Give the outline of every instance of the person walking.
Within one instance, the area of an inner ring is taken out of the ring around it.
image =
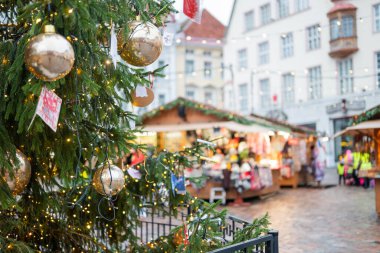
[[[352,177],[353,167],[353,158],[351,150],[347,149],[345,153],[344,160],[344,171],[345,181],[347,185],[350,185],[354,183],[354,181]]]
[[[321,185],[321,181],[323,180],[324,176],[325,173],[324,173],[326,165],[326,154],[325,149],[321,142],[318,140],[316,144],[317,144],[314,148],[313,156],[314,160],[315,172],[315,179],[317,182],[318,187],[322,186]]]

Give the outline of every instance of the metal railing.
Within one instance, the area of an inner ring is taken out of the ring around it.
[[[168,235],[172,229],[183,224],[191,210],[188,209],[183,209],[178,212],[177,218],[172,217],[171,212],[155,211],[147,211],[144,216],[140,218],[140,226],[136,229],[135,233],[139,238],[141,243],[145,244],[162,236]],[[212,253],[242,252],[263,253],[278,253],[278,232],[274,231],[270,231],[267,235],[261,236],[257,238],[253,238],[244,242],[227,246],[223,248],[212,251]],[[233,216],[228,216],[224,227],[221,227],[222,236],[224,244],[233,241],[236,232],[244,228],[249,223],[243,220]]]
[[[278,238],[278,232],[276,231],[271,231],[266,235],[262,236],[243,242],[231,245],[228,246],[220,249],[214,250],[208,253],[226,253],[241,252],[264,253],[278,253],[279,251]]]

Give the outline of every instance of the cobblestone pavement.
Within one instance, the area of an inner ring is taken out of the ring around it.
[[[263,215],[267,212],[269,213],[271,222],[271,227],[279,231],[280,252],[283,253],[356,253],[380,253],[380,222],[375,213],[374,193],[373,189],[366,190],[360,187],[335,186],[335,187],[320,189],[312,188],[282,189],[280,193],[263,200],[253,200],[251,206],[247,207],[228,207],[229,213],[244,219],[249,220]],[[335,172],[332,169],[329,173]],[[331,182],[331,175],[329,179]]]

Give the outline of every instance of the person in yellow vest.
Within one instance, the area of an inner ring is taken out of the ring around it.
[[[364,152],[362,155],[361,160],[362,161],[361,165],[360,170],[367,171],[365,170],[370,170],[372,168],[372,164],[370,160],[370,154],[368,152]],[[363,179],[363,183],[362,184],[365,189],[369,188],[370,184],[370,179],[368,177],[364,177]]]
[[[343,178],[343,184],[345,184],[344,167],[344,160],[343,155],[340,155],[339,158],[337,165],[337,170],[339,178],[339,185],[341,185],[341,182]]]

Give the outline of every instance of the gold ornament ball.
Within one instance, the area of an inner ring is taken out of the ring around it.
[[[24,59],[28,70],[39,79],[46,81],[55,81],[64,77],[70,72],[74,64],[75,56],[73,48],[69,41],[66,40],[63,36],[56,34],[54,26],[50,25],[46,25],[44,28],[44,32],[30,39],[25,51]]]
[[[121,191],[123,189],[125,181],[123,171],[118,167],[114,165],[110,164],[106,164],[106,165],[98,168],[94,174],[93,181],[93,185],[96,191],[101,194],[104,195],[111,196],[115,195]]]
[[[131,94],[132,100],[132,104],[137,107],[145,107],[152,103],[155,97],[153,92],[151,88],[146,87],[147,95],[146,97],[137,97],[136,95],[136,91],[134,90]]]
[[[159,30],[156,26],[149,22],[144,23],[139,21],[134,21],[129,24],[129,34],[127,35],[123,34],[124,29],[121,29],[118,35],[118,52],[122,59],[128,63],[134,66],[139,67],[144,67],[149,65],[156,61],[160,55],[162,50],[163,44],[161,35]]]
[[[13,194],[13,195],[17,195],[24,191],[25,187],[26,187],[30,180],[31,174],[31,167],[30,163],[27,158],[21,151],[17,150],[16,155],[16,157],[18,161],[18,165],[14,167],[13,178],[8,171],[5,172],[4,179]]]

